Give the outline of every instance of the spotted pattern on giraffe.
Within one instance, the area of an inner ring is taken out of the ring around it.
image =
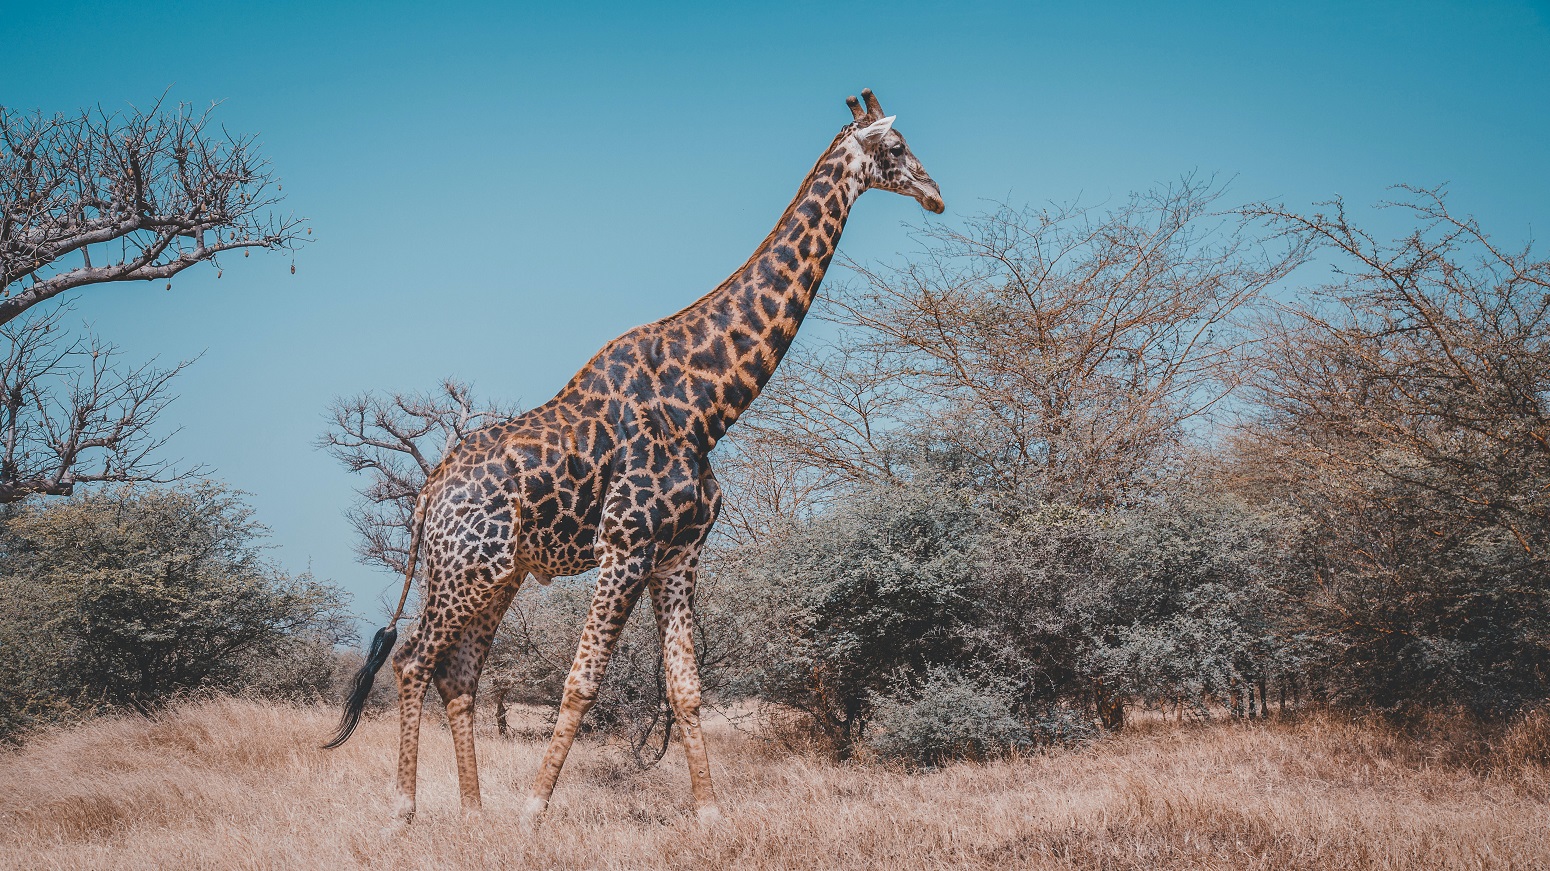
[[[852,206],[862,192],[873,187],[912,196],[931,212],[943,211],[940,192],[868,89],[847,100],[854,116],[824,151],[770,234],[745,263],[718,287],[674,315],[630,330],[604,346],[549,402],[511,419],[474,430],[452,449],[427,479],[415,511],[425,580],[420,619],[392,659],[400,695],[399,817],[406,821],[414,815],[419,728],[425,689],[433,682],[446,704],[455,746],[463,805],[476,808],[480,802],[472,723],[474,691],[495,630],[521,583],[599,569],[596,591],[565,688],[559,716],[524,815],[527,823],[546,806],[583,715],[596,697],[609,656],[639,595],[649,593],[662,641],[665,683],[687,757],[696,806],[703,821],[719,818],[699,719],[700,685],[692,638],[695,577],[700,551],[720,511],[721,493],[708,457],[713,448],[761,392],[793,341],[831,262]]]

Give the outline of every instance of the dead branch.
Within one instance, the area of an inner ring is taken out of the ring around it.
[[[926,249],[900,267],[847,264],[860,280],[837,288],[814,313],[840,326],[838,341],[797,349],[733,436],[745,452],[772,454],[829,482],[886,478],[898,473],[900,454],[924,449],[952,456],[967,472],[997,490],[1092,506],[1114,505],[1147,490],[1169,464],[1179,462],[1194,426],[1211,415],[1239,386],[1246,341],[1241,314],[1306,257],[1307,241],[1289,237],[1287,246],[1263,246],[1243,231],[1241,218],[1214,210],[1222,191],[1211,182],[1186,177],[1180,184],[1136,195],[1104,214],[1077,208],[998,210],[969,221],[965,230],[933,226],[919,232]]]
[[[235,136],[212,124],[211,108],[199,113],[186,104],[165,111],[159,101],[147,110],[110,114],[99,108],[71,116],[24,113],[0,105],[0,323],[8,322],[35,305],[80,287],[111,282],[169,279],[197,262],[219,263],[220,253],[249,248],[292,250],[303,240],[303,219],[276,213],[281,187],[250,136]]]
[[[0,364],[0,503],[15,502],[30,494],[70,495],[78,484],[93,482],[165,482],[196,473],[197,469],[178,472],[155,455],[171,435],[153,435],[150,427],[171,399],[168,382],[188,364],[188,360],[163,369],[150,363],[126,368],[116,366],[118,351],[94,335],[70,339],[60,325],[70,308],[57,308],[45,316],[19,319],[0,326],[9,348]]]

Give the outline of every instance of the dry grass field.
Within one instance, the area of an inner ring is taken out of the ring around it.
[[[544,823],[529,837],[515,827],[521,797],[542,753],[536,728],[516,739],[481,736],[486,810],[469,818],[458,811],[449,735],[427,718],[419,816],[406,830],[387,830],[396,725],[392,717],[372,720],[339,752],[315,749],[334,721],[333,711],[224,700],[187,704],[154,721],[131,718],[101,721],[36,739],[22,750],[0,754],[0,867],[37,869],[883,868],[1282,869],[1550,869],[1550,772],[1541,762],[1549,727],[1536,720],[1482,748],[1404,738],[1382,728],[1311,716],[1299,722],[1187,727],[1156,723],[1082,749],[913,774],[876,765],[840,766],[777,747],[720,723],[712,733],[713,761],[727,819],[716,831],[700,832],[689,809],[689,785],[676,749],[656,771],[637,772],[609,746],[579,741]]]

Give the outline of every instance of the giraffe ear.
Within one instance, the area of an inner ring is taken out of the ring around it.
[[[855,136],[864,146],[873,147],[880,143],[882,139],[891,128],[897,116],[888,116],[854,132]]]

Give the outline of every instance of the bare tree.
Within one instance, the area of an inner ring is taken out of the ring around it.
[[[149,364],[119,370],[117,349],[94,336],[68,339],[60,327],[67,305],[30,319],[22,316],[34,307],[86,286],[117,281],[169,279],[185,268],[239,248],[293,249],[300,240],[301,220],[274,214],[280,187],[255,151],[253,137],[236,137],[211,125],[210,110],[198,114],[185,104],[165,112],[159,102],[147,110],[110,115],[99,108],[68,117],[19,112],[0,105],[0,329],[11,344],[3,363],[0,406],[0,503],[14,502],[29,494],[66,495],[80,482],[169,480],[178,476],[155,454],[166,438],[150,434],[150,426],[170,398],[168,383],[187,363],[164,368]]]
[[[68,117],[20,112],[0,105],[0,316],[0,323],[11,321],[27,309],[73,289],[109,282],[168,279],[197,262],[217,262],[221,252],[247,248],[293,249],[300,240],[303,220],[274,213],[282,188],[256,150],[253,136],[235,136],[211,124],[211,111],[196,112],[186,104],[164,112],[160,100],[148,110],[109,114],[99,108]]]
[[[163,369],[150,364],[126,368],[116,367],[117,349],[93,335],[72,339],[60,325],[69,308],[61,307],[41,317],[27,317],[0,325],[0,332],[9,346],[0,366],[0,504],[15,502],[30,494],[70,495],[77,484],[91,482],[169,481],[180,476],[154,455],[168,437],[152,435],[149,427],[170,399],[167,383],[188,364],[184,362]]]
[[[1486,234],[1474,219],[1452,214],[1441,189],[1403,187],[1401,200],[1380,205],[1403,216],[1413,229],[1394,240],[1381,239],[1356,224],[1338,199],[1310,216],[1273,204],[1248,210],[1279,230],[1321,246],[1336,265],[1336,278],[1267,320],[1258,376],[1251,394],[1259,413],[1243,425],[1233,443],[1232,481],[1252,496],[1297,504],[1310,525],[1309,562],[1300,594],[1309,635],[1338,641],[1326,674],[1338,694],[1395,711],[1426,703],[1467,706],[1481,713],[1512,712],[1550,693],[1550,596],[1543,581],[1550,570],[1550,263],[1527,246],[1509,250]]]
[[[367,474],[368,482],[360,491],[360,501],[350,510],[350,519],[361,537],[356,550],[363,562],[404,572],[414,503],[425,481],[447,450],[479,426],[516,415],[515,406],[479,404],[466,383],[448,378],[436,392],[382,394],[368,393],[336,400],[330,410],[328,427],[317,443],[353,472]]]
[[[1474,219],[1451,214],[1441,189],[1400,187],[1409,199],[1380,205],[1407,213],[1417,228],[1395,242],[1382,242],[1349,221],[1343,201],[1330,202],[1331,212],[1307,216],[1266,204],[1250,211],[1283,231],[1333,250],[1341,259],[1336,282],[1316,290],[1303,306],[1284,308],[1272,324],[1257,390],[1260,404],[1271,413],[1255,436],[1277,441],[1320,470],[1308,480],[1351,480],[1360,470],[1431,492],[1472,522],[1503,525],[1531,552],[1522,525],[1541,522],[1550,501],[1550,303],[1550,261],[1536,260],[1530,247],[1507,251],[1485,234]]]
[[[726,442],[717,454],[714,465],[724,496],[723,509],[710,542],[712,551],[734,550],[751,545],[805,517],[825,502],[835,483],[845,478],[831,470],[793,461],[780,445],[760,438]]]
[[[836,341],[796,352],[735,436],[748,452],[762,449],[832,480],[866,480],[893,476],[902,449],[943,451],[993,489],[1101,508],[1129,498],[1181,456],[1191,427],[1239,386],[1237,359],[1246,335],[1237,327],[1240,313],[1302,260],[1307,245],[1296,237],[1285,247],[1264,248],[1242,232],[1239,217],[1213,211],[1222,189],[1192,177],[1176,185],[1136,195],[1103,214],[1083,209],[1017,210],[1007,207],[968,221],[964,230],[932,225],[920,232],[926,250],[902,267],[851,266],[861,279],[841,288],[818,313],[840,327]]]

